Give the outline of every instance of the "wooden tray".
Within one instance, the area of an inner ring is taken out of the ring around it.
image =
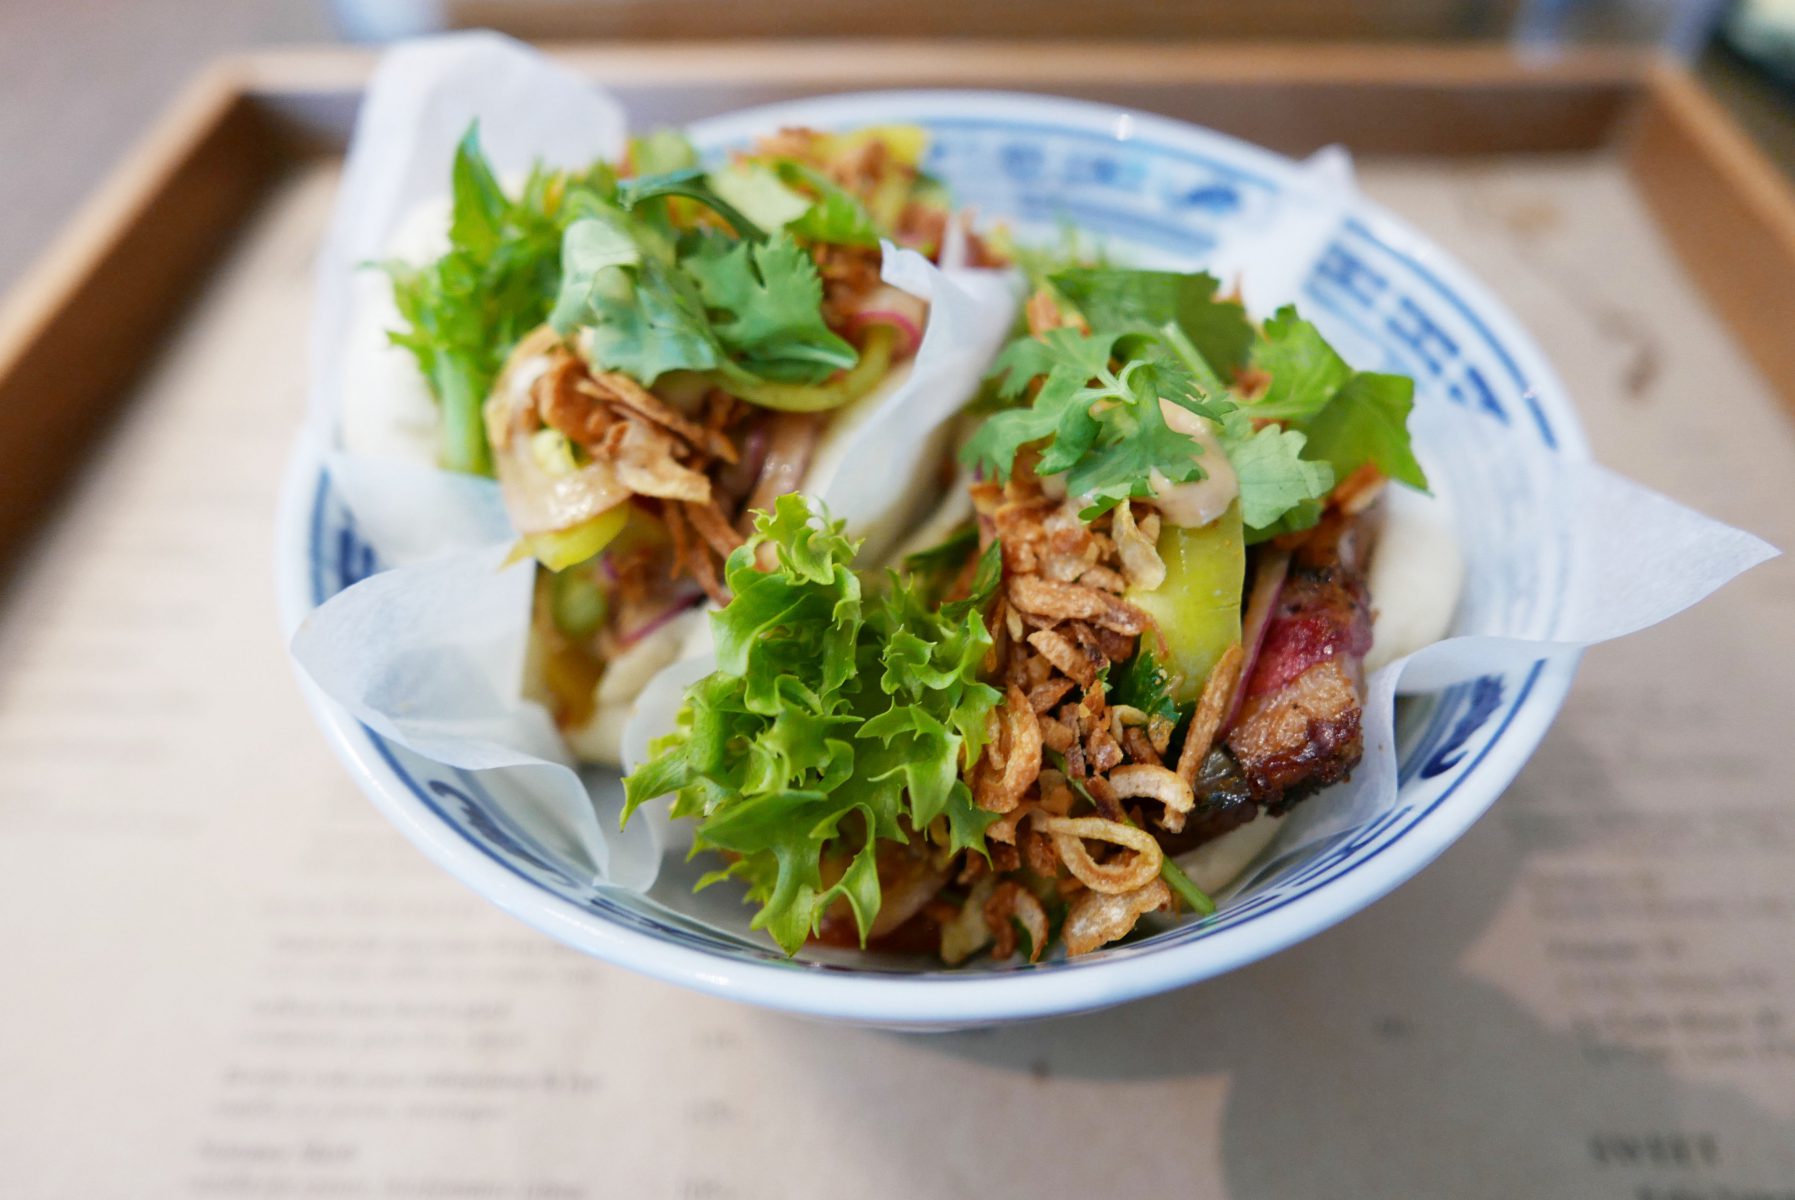
[[[494,910],[416,853],[360,796],[305,712],[273,614],[269,548],[282,463],[302,417],[311,272],[368,55],[331,51],[234,59],[205,76],[80,217],[0,321],[0,539],[17,548],[0,603],[0,928],[0,1156],[8,1195],[679,1196],[717,1200],[835,1196],[847,1179],[866,1200],[921,1196],[1771,1195],[1795,1177],[1795,829],[1784,749],[1795,686],[1787,629],[1795,562],[1770,563],[1672,623],[1589,654],[1570,702],[1504,799],[1431,869],[1340,927],[1225,978],[1098,1016],[921,1040],[801,1023],[656,983],[575,955]],[[1776,396],[1795,397],[1795,211],[1785,187],[1689,80],[1635,57],[1580,57],[1536,70],[1484,51],[793,46],[568,49],[567,58],[620,91],[638,122],[667,121],[797,93],[904,84],[1028,87],[1113,99],[1195,119],[1295,153],[1338,139],[1357,150],[1364,188],[1461,259],[1528,327],[1575,396],[1598,458],[1682,501],[1795,546],[1795,432]]]
[[[1190,119],[1290,153],[1340,141],[1362,155],[1490,156],[1539,153],[1618,154],[1686,268],[1784,399],[1795,397],[1795,194],[1699,86],[1676,68],[1630,53],[1587,53],[1533,65],[1500,51],[1376,46],[1296,48],[798,42],[794,43],[567,46],[556,51],[565,61],[616,90],[638,122],[669,123],[793,95],[894,86],[973,86],[1050,91],[1122,103]],[[0,313],[0,446],[33,448],[0,473],[0,563],[35,524],[109,406],[118,403],[240,225],[296,165],[341,152],[374,58],[362,50],[326,49],[259,53],[222,61],[199,77],[73,222]]]

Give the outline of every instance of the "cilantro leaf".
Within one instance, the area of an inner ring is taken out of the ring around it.
[[[1112,704],[1133,706],[1148,714],[1161,716],[1177,725],[1193,705],[1180,706],[1171,696],[1172,676],[1159,661],[1150,644],[1151,639],[1142,638],[1134,654],[1121,669],[1109,689],[1109,699]]]
[[[572,223],[565,232],[562,245],[562,276],[560,290],[548,322],[565,337],[591,307],[606,272],[614,268],[639,266],[644,255],[622,214],[613,210],[603,210]],[[609,279],[613,287],[626,286],[626,280]]]
[[[1246,529],[1246,544],[1252,545],[1286,534],[1299,532],[1313,527],[1319,522],[1325,510],[1324,503],[1316,498],[1297,503],[1275,521],[1265,526]]]
[[[1076,268],[1051,275],[1049,283],[1077,309],[1095,330],[1114,331],[1143,327],[1156,329],[1170,322],[1180,329],[1217,375],[1226,381],[1246,362],[1254,337],[1252,326],[1239,302],[1215,298],[1221,284],[1211,275],[1113,268]]]
[[[649,387],[664,373],[674,370],[706,370],[716,367],[724,357],[707,318],[704,303],[691,279],[683,272],[654,258],[646,258],[625,287],[594,289],[585,316],[574,320],[587,330],[589,356],[602,368],[621,371]]]
[[[1096,412],[1097,436],[1089,449],[1068,469],[1067,492],[1092,502],[1079,513],[1086,522],[1126,499],[1152,497],[1155,474],[1173,484],[1207,477],[1199,461],[1204,448],[1193,438],[1168,426],[1159,400],[1176,400],[1189,395],[1183,389],[1188,377],[1169,359],[1135,359],[1125,364],[1111,386],[1105,381],[1080,393]]]
[[[1341,479],[1368,461],[1386,476],[1425,492],[1428,486],[1425,474],[1413,453],[1406,422],[1413,406],[1414,383],[1410,378],[1395,375],[1361,372],[1352,376],[1305,428],[1309,439],[1308,456],[1329,461]]]
[[[1250,530],[1257,531],[1270,527],[1293,508],[1325,497],[1335,484],[1334,469],[1326,462],[1313,461],[1303,456],[1307,438],[1304,433],[1267,423],[1255,432],[1246,411],[1236,410],[1223,422],[1221,441],[1239,482],[1242,523]]]
[[[1406,422],[1413,405],[1413,380],[1401,376],[1353,371],[1310,323],[1298,317],[1295,308],[1287,305],[1265,324],[1264,338],[1255,349],[1253,365],[1271,376],[1267,391],[1249,405],[1253,418],[1282,421],[1307,433],[1306,459],[1329,463],[1338,481],[1369,461],[1387,476],[1423,491],[1427,489],[1426,477],[1413,453]]]
[[[1294,306],[1285,306],[1264,324],[1263,338],[1254,346],[1252,365],[1270,375],[1269,388],[1252,405],[1256,417],[1303,423],[1322,410],[1353,373],[1346,363],[1322,337],[1314,325],[1298,317]]]
[[[1066,472],[1068,492],[1092,501],[1080,514],[1087,522],[1127,497],[1151,497],[1154,473],[1166,481],[1180,482],[1207,477],[1200,463],[1201,445],[1167,425],[1159,402],[1163,399],[1207,417],[1218,417],[1226,410],[1199,397],[1189,370],[1150,333],[1088,333],[1059,327],[1038,338],[1017,338],[1002,352],[994,368],[1002,395],[1019,395],[1033,377],[1042,381],[1030,407],[1004,410],[989,416],[962,451],[964,460],[1007,480],[1018,451],[1027,443],[1050,438],[1035,469],[1043,476]],[[1128,360],[1112,371],[1111,359],[1119,353]]]
[[[729,241],[717,236],[704,236],[682,266],[693,277],[706,309],[725,315],[711,325],[720,344],[740,360],[742,366],[763,377],[789,382],[818,383],[838,370],[853,368],[859,357],[854,347],[829,329],[821,317],[822,284],[814,261],[788,234],[780,234],[765,242]]]
[[[1336,482],[1368,461],[1391,478],[1425,489],[1425,478],[1411,448],[1405,422],[1412,407],[1412,380],[1353,371],[1313,325],[1287,305],[1255,332],[1237,303],[1216,299],[1217,282],[1208,275],[1082,267],[1055,272],[1047,282],[1083,315],[1093,333],[1059,329],[1013,342],[1000,354],[991,375],[998,398],[1018,401],[1033,387],[1032,401],[990,415],[963,451],[966,460],[1004,480],[1023,445],[1040,443],[1039,474],[1067,473],[1067,491],[1091,501],[1080,515],[1088,521],[1127,497],[1149,498],[1157,485],[1205,478],[1195,441],[1168,427],[1156,401],[1172,402],[1220,424],[1222,445],[1240,483],[1243,520],[1253,541],[1315,524],[1323,500]],[[1269,378],[1264,393],[1244,404],[1225,385],[1249,364]]]
[[[837,898],[852,910],[863,940],[877,916],[882,900],[876,865],[879,840],[906,840],[943,819],[950,848],[983,851],[983,832],[996,817],[976,807],[959,767],[982,751],[986,718],[999,694],[976,677],[993,642],[978,612],[931,611],[919,592],[893,577],[870,603],[850,564],[857,547],[798,496],[784,496],[757,518],[755,535],[732,555],[725,570],[735,599],[712,616],[717,645],[718,670],[688,688],[677,728],[654,745],[651,759],[625,779],[626,818],[649,799],[673,793],[675,816],[696,819],[695,846],[739,855],[735,862],[700,879],[700,888],[728,878],[741,881],[758,910],[751,927],[766,930],[787,953],[796,953]],[[771,570],[756,566],[763,545],[775,551]]]

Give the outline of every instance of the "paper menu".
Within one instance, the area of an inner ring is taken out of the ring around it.
[[[1795,699],[1787,631],[1795,568],[1772,562],[1666,626],[1591,653],[1566,711],[1537,757],[1491,814],[1420,877],[1339,928],[1227,978],[1111,1012],[991,1032],[909,1037],[812,1024],[682,992],[579,957],[500,914],[424,861],[357,794],[298,701],[272,610],[268,541],[275,485],[301,402],[299,346],[310,260],[332,196],[329,171],[297,177],[255,227],[5,598],[0,630],[0,1188],[4,1196],[705,1197],[1275,1196],[1780,1197],[1795,1189],[1795,801],[1780,757]],[[1598,457],[1715,516],[1795,546],[1794,428],[1683,280],[1612,163],[1541,161],[1484,169],[1363,163],[1363,186],[1455,251],[1520,313],[1582,404]]]

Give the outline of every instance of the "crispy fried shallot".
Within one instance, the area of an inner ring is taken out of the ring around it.
[[[1121,560],[1122,572],[1131,586],[1146,591],[1157,589],[1165,581],[1167,569],[1156,548],[1155,540],[1136,524],[1131,504],[1121,503],[1112,510],[1111,533]],[[1158,518],[1156,514],[1149,518],[1157,533]]]
[[[1062,931],[1068,954],[1074,956],[1089,952],[1124,937],[1132,931],[1140,916],[1148,912],[1168,908],[1171,903],[1171,892],[1163,881],[1155,877],[1137,889],[1117,895],[1093,890],[1081,893],[1071,901]]]
[[[1087,654],[1058,633],[1044,628],[1029,634],[1026,640],[1045,659],[1080,687],[1090,687],[1096,680],[1099,666]]]
[[[1029,575],[1019,575],[1008,582],[1006,593],[1011,604],[1021,612],[1060,619],[1089,621],[1101,627],[1125,634],[1138,635],[1147,627],[1148,619],[1142,611],[1100,590],[1076,584],[1056,582]]]
[[[1159,765],[1163,764],[1159,753],[1154,747],[1141,726],[1124,726],[1119,739],[1128,757],[1134,761]]]
[[[593,447],[594,458],[609,459],[620,483],[639,495],[702,503],[711,500],[711,485],[708,477],[675,460],[675,440],[667,433],[645,422],[626,419],[611,426],[604,438]]]
[[[995,959],[1006,959],[1015,953],[1017,940],[1012,919],[1023,926],[1030,936],[1029,962],[1037,962],[1047,943],[1049,927],[1046,913],[1039,900],[1030,892],[1014,881],[1006,881],[998,885],[983,905],[984,920],[994,935],[992,954]]]
[[[1138,762],[1115,768],[1107,777],[1119,800],[1151,798],[1159,801],[1165,808],[1160,822],[1168,831],[1177,832],[1183,828],[1185,815],[1194,808],[1195,798],[1191,784],[1175,772],[1160,765]]]
[[[1146,886],[1149,881],[1156,879],[1163,860],[1163,853],[1157,841],[1146,831],[1117,821],[1096,817],[1068,818],[1051,816],[1035,818],[1039,828],[1052,837],[1061,860],[1072,875],[1092,891],[1110,895],[1120,895]],[[1096,861],[1084,844],[1085,839],[1109,843],[1134,853],[1102,864]]]
[[[987,873],[978,878],[957,915],[944,922],[941,933],[940,952],[943,962],[950,967],[969,959],[991,941],[993,934],[985,918],[984,906],[998,885],[995,877]],[[968,862],[982,864],[984,860],[973,855]]]
[[[1231,708],[1244,656],[1241,644],[1235,643],[1214,666],[1202,692],[1190,722],[1177,765],[1177,774],[1189,788],[1194,785],[1199,767],[1212,745],[1223,718]]]
[[[1017,844],[1017,831],[1019,825],[1036,806],[1035,802],[1023,801],[1010,811],[991,824],[986,830],[986,838],[991,841],[1012,845]]]
[[[987,755],[979,770],[974,790],[976,802],[987,811],[1006,813],[1015,808],[1041,770],[1042,736],[1039,721],[1026,696],[1017,686],[1010,685],[1003,706],[1001,751],[995,738],[987,749]]]
[[[1027,693],[1030,705],[1037,714],[1044,714],[1048,712],[1064,698],[1074,685],[1074,680],[1062,678],[1050,678],[1032,686]]]
[[[710,599],[721,605],[728,602],[729,596],[724,588],[709,550],[703,541],[693,538],[688,514],[693,506],[668,503],[662,506],[662,518],[673,544],[673,561],[670,574],[675,578],[682,574],[689,574],[699,585]]]
[[[714,429],[695,423],[625,374],[613,372],[597,371],[577,386],[595,397],[614,403],[655,424],[662,426],[705,454],[730,464],[737,461],[737,452],[727,438]]]

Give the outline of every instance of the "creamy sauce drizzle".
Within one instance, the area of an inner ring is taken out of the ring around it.
[[[1193,438],[1203,449],[1197,460],[1206,474],[1205,479],[1174,484],[1156,469],[1150,471],[1149,480],[1154,496],[1143,501],[1157,509],[1167,524],[1191,528],[1201,527],[1220,517],[1239,492],[1237,477],[1220,444],[1214,423],[1172,402],[1160,399],[1161,412],[1169,428]],[[1040,477],[1043,493],[1055,500],[1063,500],[1067,493],[1065,473]]]
[[[1191,528],[1203,526],[1219,517],[1239,493],[1238,479],[1221,446],[1214,423],[1168,400],[1160,399],[1161,412],[1169,428],[1193,438],[1203,449],[1197,459],[1207,478],[1174,484],[1156,469],[1148,477],[1155,495],[1149,502],[1158,509],[1165,521],[1174,525]]]

